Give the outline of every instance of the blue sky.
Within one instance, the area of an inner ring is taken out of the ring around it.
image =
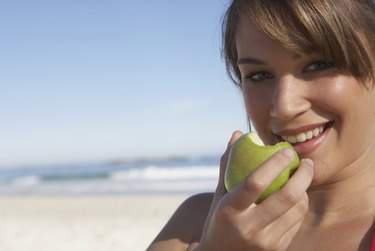
[[[241,95],[226,75],[223,61],[220,55],[221,39],[221,18],[228,0],[194,0],[184,1],[162,0],[157,1],[147,0],[87,0],[41,1],[16,0],[0,2],[0,85],[0,166],[32,165],[100,161],[155,156],[178,155],[196,156],[222,153],[233,130],[246,130],[246,120]]]

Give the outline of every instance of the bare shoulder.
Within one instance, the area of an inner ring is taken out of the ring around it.
[[[147,250],[149,251],[166,250],[186,250],[191,243],[199,242],[210,207],[213,197],[213,193],[203,193],[201,194],[193,195],[185,200],[177,209]]]

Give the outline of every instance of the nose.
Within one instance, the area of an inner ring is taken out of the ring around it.
[[[311,108],[311,104],[308,98],[309,91],[307,87],[305,82],[296,78],[292,76],[287,76],[282,78],[281,78],[276,87],[274,92],[273,101],[270,113],[270,116],[282,120],[290,120],[302,114],[307,111]]]

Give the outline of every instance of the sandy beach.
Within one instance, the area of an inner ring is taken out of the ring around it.
[[[106,250],[115,251],[119,250],[144,251],[178,206],[189,195],[157,195],[137,196],[76,196],[66,197],[62,196],[50,197],[33,196],[29,197],[16,196],[0,198],[0,250],[5,251],[100,251]]]

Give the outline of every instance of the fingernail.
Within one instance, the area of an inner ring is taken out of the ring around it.
[[[243,134],[241,131],[237,130],[233,132],[230,139],[228,143],[228,147],[229,146],[234,143],[235,139],[236,139],[241,135]]]
[[[294,159],[294,154],[292,150],[287,148],[280,150],[287,156],[291,159]]]
[[[303,159],[302,161],[308,164],[312,167],[314,166],[314,164],[312,160],[310,159]]]

